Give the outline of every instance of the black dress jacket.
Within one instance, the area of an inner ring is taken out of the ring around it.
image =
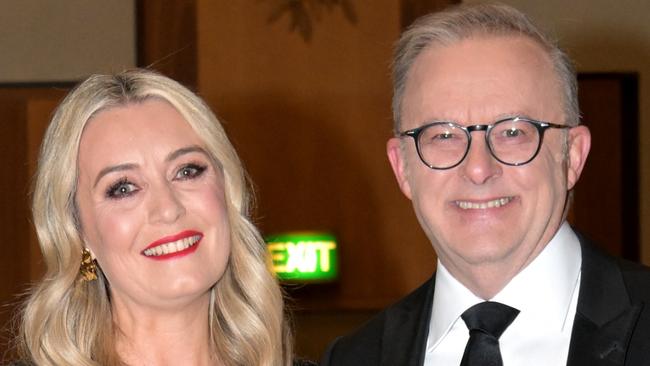
[[[572,332],[567,366],[650,366],[650,276],[650,268],[611,257],[597,250],[584,238],[579,236],[582,250],[581,282],[576,314]],[[435,281],[434,277],[403,299],[380,313],[354,333],[337,339],[330,344],[321,361],[321,366],[418,366],[423,365],[431,313]]]

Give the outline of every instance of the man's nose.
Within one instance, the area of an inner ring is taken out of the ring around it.
[[[484,184],[490,180],[502,174],[502,166],[493,156],[490,151],[486,141],[484,132],[474,133],[468,153],[460,167],[463,176],[474,184]]]
[[[186,211],[182,201],[172,185],[173,183],[165,182],[150,186],[149,209],[149,218],[151,223],[169,223],[174,222],[184,215]]]

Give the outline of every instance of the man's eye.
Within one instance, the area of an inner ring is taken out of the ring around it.
[[[519,129],[512,128],[504,131],[504,136],[507,137],[512,138],[521,136],[521,135],[525,133],[523,131]]]
[[[187,179],[193,179],[198,177],[203,174],[203,173],[208,167],[204,165],[194,164],[187,164],[179,169],[174,179],[186,180]]]
[[[444,142],[456,142],[456,140],[459,140],[459,136],[453,132],[445,131],[446,132],[441,132],[436,134],[431,137],[431,141],[435,143]]]
[[[125,179],[122,179],[109,187],[106,192],[106,197],[113,199],[118,199],[127,197],[133,194],[139,190],[136,185],[130,182]]]

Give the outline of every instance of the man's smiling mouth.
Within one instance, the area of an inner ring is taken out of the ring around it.
[[[502,197],[495,199],[481,202],[461,201],[454,201],[455,204],[460,208],[464,210],[476,209],[480,209],[497,208],[505,205],[512,201],[514,197]]]

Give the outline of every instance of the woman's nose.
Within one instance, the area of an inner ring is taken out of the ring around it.
[[[166,182],[156,185],[155,189],[150,189],[149,206],[149,211],[150,221],[164,223],[174,222],[184,215],[186,210],[179,196],[178,192],[175,191],[171,183]]]

